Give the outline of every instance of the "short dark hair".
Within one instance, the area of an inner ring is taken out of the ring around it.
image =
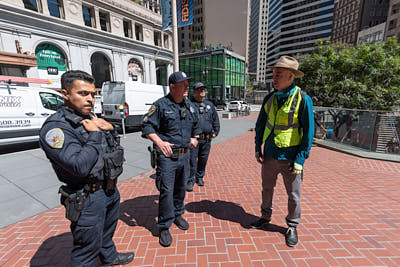
[[[68,90],[72,88],[72,85],[75,80],[82,80],[90,83],[94,83],[96,81],[95,80],[92,75],[80,70],[72,70],[65,72],[61,77],[61,85],[62,89],[64,89]]]

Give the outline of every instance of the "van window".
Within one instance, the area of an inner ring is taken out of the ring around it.
[[[60,106],[64,105],[64,99],[56,94],[48,93],[40,92],[42,93],[39,93],[42,104],[44,108],[56,111]]]

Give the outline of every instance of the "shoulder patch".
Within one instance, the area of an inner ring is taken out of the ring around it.
[[[193,113],[196,111],[194,109],[191,105],[190,107],[190,112]]]
[[[156,106],[153,104],[150,108],[147,113],[147,116],[151,116],[156,110]]]
[[[53,148],[61,149],[63,146],[65,138],[63,131],[59,128],[53,128],[46,133],[46,137],[45,139],[48,145]]]
[[[211,106],[209,105],[207,105],[207,109],[211,109]]]

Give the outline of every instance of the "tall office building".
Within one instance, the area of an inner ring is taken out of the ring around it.
[[[267,42],[268,22],[268,0],[251,0],[250,26],[249,33],[248,63],[248,72],[251,82],[260,84],[265,83],[266,74],[265,70],[266,62]]]
[[[400,0],[391,0],[387,19],[386,26],[385,38],[396,36],[399,41],[400,39]]]
[[[242,56],[247,56],[247,49],[249,0],[199,0],[193,0],[193,24],[179,29],[178,36],[180,53],[191,52],[193,47],[193,42],[200,42],[201,48],[208,46],[221,46],[228,47],[235,52]]]
[[[335,3],[332,32],[331,38],[332,42],[339,42],[352,44],[356,44],[358,39],[358,35],[360,31],[363,31],[363,35],[365,35],[365,30],[376,26],[386,22],[388,8],[389,6],[389,0],[356,0],[340,1],[336,0]],[[380,34],[378,29],[378,35]],[[364,36],[361,37],[363,40]],[[374,29],[369,30],[373,31]],[[376,28],[380,28],[380,26]]]
[[[329,40],[331,35],[332,21],[334,6],[334,0],[322,0],[318,1],[308,0],[270,0],[268,8],[268,41],[266,65],[261,67],[267,72],[266,78],[267,88],[272,88],[272,72],[266,67],[269,65],[274,65],[281,55],[290,55],[295,56],[298,54],[309,53],[314,49],[316,40]]]
[[[183,27],[178,29],[178,45],[180,53],[190,52],[192,50],[193,42],[198,42],[200,47],[204,47],[204,30],[203,19],[204,21],[203,12],[203,0],[193,0],[193,24],[188,26]]]

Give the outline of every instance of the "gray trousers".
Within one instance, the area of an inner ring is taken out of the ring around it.
[[[289,168],[294,162],[290,160],[277,160],[270,157],[264,156],[264,160],[262,166],[262,202],[261,209],[262,217],[270,222],[273,208],[273,196],[278,174],[282,174],[284,183],[288,197],[288,214],[286,218],[287,225],[290,227],[297,227],[300,221],[301,211],[301,184],[303,177],[303,172],[297,175],[292,173]]]

